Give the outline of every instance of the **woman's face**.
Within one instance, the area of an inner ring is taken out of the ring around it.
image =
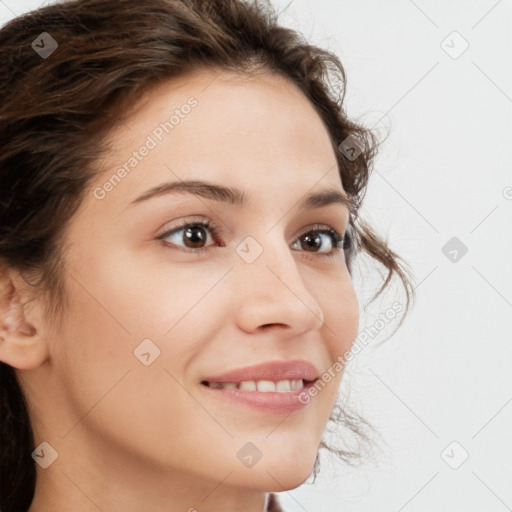
[[[307,403],[295,411],[233,402],[226,397],[235,393],[206,387],[202,381],[239,369],[270,362],[302,361],[311,363],[318,378],[349,349],[358,331],[358,304],[342,249],[336,250],[330,229],[343,236],[349,223],[348,208],[337,200],[304,202],[308,196],[329,190],[345,195],[327,130],[306,97],[281,77],[271,76],[243,80],[231,74],[203,71],[161,85],[146,96],[147,102],[112,135],[113,150],[103,162],[106,171],[95,180],[66,232],[65,283],[69,308],[57,337],[47,340],[49,360],[37,370],[43,388],[30,390],[42,411],[36,432],[47,441],[47,430],[56,433],[50,442],[76,468],[116,466],[118,474],[157,468],[161,476],[200,479],[210,491],[218,483],[246,488],[282,491],[300,485],[310,475],[341,378],[340,371]],[[189,181],[206,183],[219,188],[211,190],[205,185],[185,188]],[[144,198],[160,186],[160,193]],[[165,190],[171,183],[182,187]]]

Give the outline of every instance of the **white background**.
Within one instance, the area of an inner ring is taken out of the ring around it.
[[[348,83],[345,107],[350,117],[389,135],[376,160],[362,214],[390,241],[391,247],[407,261],[414,271],[417,301],[402,328],[389,339],[394,324],[381,331],[351,362],[344,378],[344,389],[350,390],[350,404],[376,427],[381,437],[373,457],[356,469],[322,459],[322,471],[315,485],[306,484],[292,491],[279,494],[285,512],[482,512],[504,512],[512,509],[512,228],[512,1],[413,0],[272,0],[284,24],[299,29],[309,41],[336,52],[347,69]],[[360,285],[361,332],[401,297],[397,286],[364,312],[363,306],[378,282],[357,266],[355,280]],[[13,16],[43,5],[37,1],[0,0],[0,25]],[[469,250],[454,263],[441,250],[453,236],[457,237]],[[466,451],[469,457],[457,470],[452,467]],[[466,51],[454,59],[464,43],[454,30],[470,45]]]

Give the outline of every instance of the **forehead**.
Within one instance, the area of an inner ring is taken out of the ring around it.
[[[230,72],[206,69],[164,82],[145,93],[133,111],[111,135],[112,151],[107,157],[104,166],[107,176],[129,160],[133,153],[151,139],[151,150],[137,164],[123,184],[124,196],[136,195],[150,183],[180,179],[199,179],[227,183],[236,187],[267,193],[274,185],[281,189],[285,183],[292,189],[310,189],[315,183],[342,189],[336,158],[327,128],[311,103],[295,85],[280,75],[270,74],[251,76],[240,75]]]

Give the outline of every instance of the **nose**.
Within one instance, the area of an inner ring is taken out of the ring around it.
[[[240,261],[236,270],[237,289],[236,298],[237,303],[236,312],[236,320],[239,327],[246,332],[252,333],[273,327],[278,328],[289,337],[296,337],[317,329],[321,328],[324,322],[324,314],[321,306],[304,281],[291,250],[284,241],[268,241],[263,252],[252,264]]]

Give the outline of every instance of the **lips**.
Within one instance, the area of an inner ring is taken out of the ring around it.
[[[307,382],[313,381],[317,379],[319,375],[314,366],[309,362],[302,360],[293,360],[291,361],[272,361],[258,365],[238,369],[219,375],[212,375],[207,377],[202,380],[202,384],[217,383],[239,383],[245,381],[268,381],[277,382],[285,380],[303,380]]]
[[[300,399],[318,381],[319,373],[311,363],[303,360],[292,360],[290,361],[271,361],[263,364],[237,369],[223,374],[206,377],[201,383],[203,391],[214,400],[219,400],[237,407],[242,406],[250,408],[264,414],[279,415],[287,415],[308,407],[309,400]]]

